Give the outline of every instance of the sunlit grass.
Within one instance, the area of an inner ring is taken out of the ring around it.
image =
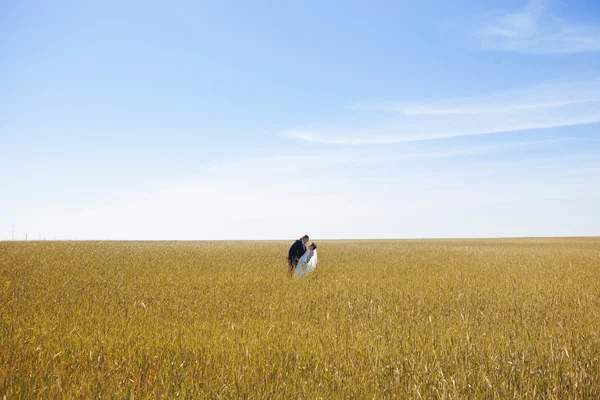
[[[600,239],[570,239],[319,242],[319,264],[315,272],[301,279],[286,277],[287,242],[0,242],[0,398],[93,397],[156,397],[343,398],[403,397],[414,398],[598,398],[600,394]]]

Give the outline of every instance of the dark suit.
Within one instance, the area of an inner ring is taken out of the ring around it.
[[[296,240],[292,245],[289,250],[288,255],[288,263],[291,264],[295,265],[300,257],[306,252],[306,248],[302,240]]]

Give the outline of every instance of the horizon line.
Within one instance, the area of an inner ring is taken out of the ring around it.
[[[600,234],[596,235],[550,236],[497,236],[475,237],[426,237],[396,238],[392,237],[376,238],[330,238],[316,239],[323,241],[423,241],[446,240],[501,240],[522,239],[526,240],[537,239],[600,239]],[[298,240],[289,238],[287,239],[49,239],[51,240],[42,239],[22,240],[24,239],[12,240],[0,240],[0,243],[21,242],[280,242],[292,240]]]

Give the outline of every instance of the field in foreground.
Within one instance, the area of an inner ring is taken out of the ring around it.
[[[319,265],[314,273],[300,280],[285,277],[287,242],[0,242],[0,398],[105,397],[152,398],[156,397],[341,398],[405,397],[412,398],[596,398],[600,397],[600,238],[564,239],[319,242]]]

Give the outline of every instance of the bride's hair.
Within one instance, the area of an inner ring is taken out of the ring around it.
[[[314,242],[312,242],[309,247],[310,248],[313,250],[314,250],[318,247],[317,246]]]

